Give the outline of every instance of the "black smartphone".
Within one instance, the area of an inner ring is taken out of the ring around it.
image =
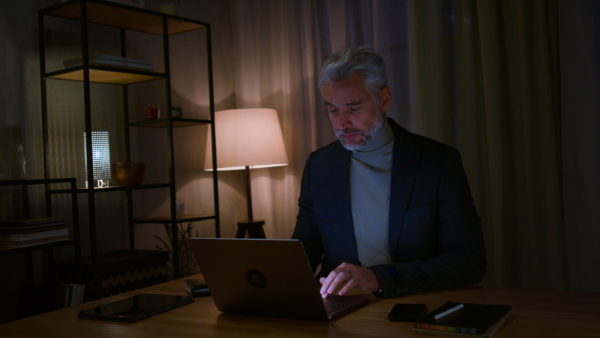
[[[395,304],[388,316],[389,321],[412,322],[417,320],[421,316],[427,313],[427,308],[425,304]]]

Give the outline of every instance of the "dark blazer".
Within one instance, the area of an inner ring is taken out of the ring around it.
[[[389,219],[389,248],[393,263],[368,267],[378,276],[381,287],[379,295],[386,298],[418,292],[456,287],[478,283],[482,278],[486,267],[485,250],[480,219],[477,214],[459,153],[456,149],[431,139],[411,133],[391,119],[387,119],[394,132],[394,142]],[[360,265],[353,226],[350,197],[349,161],[351,153],[337,141],[310,154],[303,173],[296,228],[292,237],[302,240],[313,270],[321,264],[320,276],[324,276],[344,262]]]

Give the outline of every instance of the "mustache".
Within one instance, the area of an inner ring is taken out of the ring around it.
[[[354,129],[341,129],[343,130],[338,130],[334,133],[338,136],[340,136],[346,134],[360,134],[364,136],[365,134],[363,131]]]

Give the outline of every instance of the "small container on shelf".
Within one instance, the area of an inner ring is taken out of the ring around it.
[[[140,162],[118,162],[113,164],[113,169],[114,175],[119,185],[124,186],[139,185],[144,181],[146,174],[146,163]]]
[[[183,111],[181,107],[177,106],[173,106],[172,108],[171,106],[171,117],[174,118],[182,118],[183,114]]]

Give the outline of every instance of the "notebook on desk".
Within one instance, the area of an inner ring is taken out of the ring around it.
[[[189,242],[218,309],[223,312],[241,314],[309,320],[334,320],[367,304],[370,298],[368,294],[340,296],[331,295],[324,300],[319,293],[320,287],[314,277],[302,243],[297,240],[191,238]]]

